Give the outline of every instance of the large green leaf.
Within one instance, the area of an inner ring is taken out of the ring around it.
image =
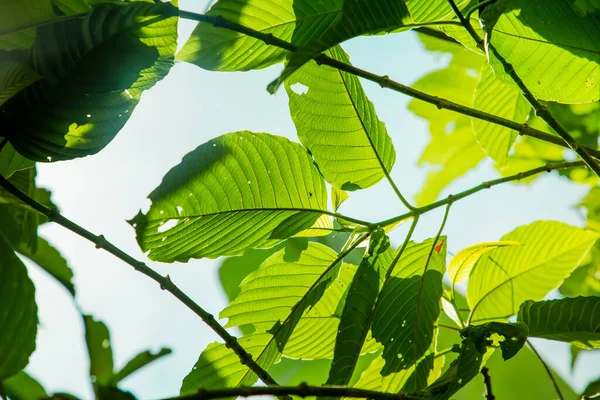
[[[473,107],[482,111],[521,123],[525,122],[529,114],[531,107],[516,86],[506,84],[496,77],[488,64],[483,64],[481,74],[481,78],[474,94]],[[472,119],[473,128],[478,141],[486,153],[501,167],[505,167],[508,154],[518,135],[516,131],[478,119]]]
[[[349,292],[343,308],[335,342],[334,356],[327,383],[329,385],[348,385],[356,367],[357,362],[368,336],[375,306],[380,289],[383,284],[387,271],[394,258],[394,252],[390,245],[389,239],[382,230],[375,232],[370,242],[369,249],[358,268],[349,287]]]
[[[72,281],[73,276],[73,272],[68,265],[66,260],[62,257],[58,250],[48,243],[45,239],[38,237],[36,247],[34,252],[29,246],[21,246],[17,248],[17,251],[28,258],[42,268],[60,283],[74,296],[75,294],[75,287]]]
[[[21,371],[2,382],[0,382],[0,391],[12,400],[43,400],[49,397],[44,388],[33,378],[24,371]]]
[[[529,336],[569,342],[583,348],[600,348],[600,297],[593,296],[591,297],[580,297],[539,302],[527,301],[521,304],[518,314],[518,320],[528,325],[529,329]]]
[[[304,313],[316,305],[338,275],[340,268],[339,263],[333,264],[337,257],[334,251],[320,244],[310,242],[307,248],[299,253],[289,253],[284,250],[279,251],[265,261],[259,269],[246,278],[239,296],[232,304],[221,313],[221,317],[229,317],[229,325],[253,323],[258,331],[241,339],[240,343],[253,355],[253,360],[266,369],[280,358],[288,340]],[[245,366],[241,364],[234,353],[221,344],[213,343],[202,353],[196,366],[185,379],[182,388],[182,393],[190,393],[201,387],[216,387],[244,385],[252,385],[256,380],[256,376]],[[278,302],[271,299],[282,301],[281,307]],[[292,273],[287,277],[288,271]]]
[[[297,129],[299,139],[310,150],[326,180],[337,187],[346,190],[352,190],[369,187],[380,181],[385,175],[385,171],[390,172],[395,162],[395,151],[385,126],[377,117],[374,106],[369,100],[356,76],[327,66],[319,66],[314,60],[305,65],[286,80],[285,87],[289,97],[290,112]],[[339,61],[349,64],[349,58],[340,46],[336,46],[324,53]],[[307,92],[297,92],[301,88]]]
[[[96,391],[98,387],[109,385],[113,376],[114,370],[112,349],[110,339],[110,334],[107,327],[103,322],[95,320],[92,316],[84,315],[83,318],[85,330],[85,337],[90,363],[90,375]]]
[[[0,233],[0,329],[2,333],[0,344],[0,382],[22,370],[27,364],[30,356],[35,349],[38,320],[37,313],[37,306],[35,300],[35,289],[33,283],[28,276],[26,268],[13,251],[5,238]]]
[[[517,74],[536,97],[542,100],[564,103],[579,103],[600,100],[600,24],[598,20],[600,9],[578,10],[575,0],[501,0],[487,7],[481,17],[485,22],[486,38],[506,61],[511,64]],[[507,82],[512,81],[492,51],[489,51],[491,63],[495,73]]]
[[[42,78],[5,103],[0,118],[4,134],[21,154],[36,161],[53,161],[70,159],[97,153],[111,141],[126,122],[139,101],[143,91],[149,89],[167,74],[173,63],[177,34],[177,9],[170,4],[160,3],[135,2],[126,4],[101,4],[84,18],[68,20],[38,27],[36,42],[30,56],[29,65]]]
[[[332,0],[321,2],[316,2],[308,0],[294,2],[295,8],[297,3],[305,3],[320,14],[324,15],[328,22],[321,20],[319,25],[313,27],[310,40],[295,52],[290,55],[283,71],[279,77],[268,86],[268,90],[272,93],[295,71],[307,62],[329,48],[354,37],[366,34],[373,34],[381,32],[389,32],[411,23],[411,17],[404,1],[390,0],[347,0],[341,1]]]
[[[257,134],[245,131],[223,135],[202,145],[184,157],[182,163],[175,167],[163,178],[163,183],[148,196],[152,201],[152,206],[146,215],[140,213],[131,222],[136,229],[138,242],[151,259],[165,262],[186,261],[191,258],[212,257],[241,254],[246,248],[269,247],[283,239],[299,234],[316,224],[321,224],[322,228],[311,229],[311,234],[315,236],[329,233],[332,226],[331,218],[323,214],[327,209],[327,194],[324,182],[306,149],[282,137],[261,133]]]
[[[539,221],[519,228],[504,236],[501,241],[515,241],[521,243],[521,246],[510,246],[495,249],[482,256],[470,274],[467,297],[471,313],[470,320],[477,323],[497,319],[503,319],[515,314],[522,302],[529,299],[540,300],[551,290],[559,286],[564,279],[579,265],[597,239],[598,235],[560,222],[550,221]]]
[[[442,277],[445,271],[446,247],[444,238],[440,247],[431,239],[421,243],[412,243],[408,245],[390,277],[384,284],[375,307],[372,325],[372,336],[385,347],[381,356],[387,361],[381,372],[384,376],[407,368],[422,358],[434,339],[435,323],[439,316],[442,293]]]

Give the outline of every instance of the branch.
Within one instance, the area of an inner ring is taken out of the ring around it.
[[[142,262],[137,260],[109,242],[101,235],[95,235],[62,215],[56,210],[42,205],[19,190],[0,174],[0,185],[14,196],[40,213],[46,216],[49,220],[62,226],[95,244],[96,248],[107,251],[131,266],[138,271],[157,282],[162,290],[166,290],[172,294],[203,320],[208,326],[224,340],[226,346],[232,350],[239,358],[242,364],[248,366],[266,385],[278,385],[268,372],[258,365],[247,351],[238,343],[237,338],[228,333],[226,329],[216,321],[215,317],[195,302],[176,286],[168,275],[162,276]]]
[[[435,96],[425,93],[391,80],[387,75],[381,76],[335,60],[325,55],[321,54],[314,59],[319,65],[326,65],[355,75],[378,84],[382,87],[413,97],[434,105],[439,109],[445,109],[509,128],[524,136],[528,136],[560,146],[568,148],[570,147],[560,138],[546,132],[533,128],[526,124],[520,124],[508,119],[484,112]],[[266,44],[275,46],[293,52],[298,50],[298,46],[278,38],[271,34],[266,34],[227,20],[220,16],[211,16],[180,10],[178,15],[182,18],[212,24],[213,26],[238,32],[262,41]],[[586,147],[581,147],[595,158],[600,159],[600,151]]]
[[[278,396],[285,395],[290,395],[302,397],[315,396],[340,397],[357,398],[365,398],[377,400],[411,400],[424,399],[423,396],[405,394],[403,393],[389,393],[363,389],[335,386],[310,386],[305,383],[303,383],[298,386],[260,387],[245,387],[214,389],[202,389],[194,394],[169,398],[163,400],[206,400],[231,397],[246,397],[270,395]]]
[[[462,199],[478,192],[507,182],[518,181],[543,172],[550,172],[559,169],[566,169],[580,167],[585,167],[584,161],[577,161],[575,162],[568,162],[552,163],[513,175],[484,182],[480,184],[455,195],[450,195],[446,198],[422,207],[410,212],[382,221],[375,224],[383,227],[391,225],[399,221],[412,217],[416,217],[430,211]]]
[[[487,49],[493,53],[503,66],[505,71],[517,85],[526,99],[534,109],[537,116],[541,117],[562,139],[570,149],[577,153],[590,169],[600,178],[600,166],[592,157],[590,152],[586,148],[579,144],[575,138],[555,119],[546,106],[541,104],[538,100],[527,87],[511,65],[497,50],[488,40]],[[478,47],[484,50],[484,43],[468,20],[464,17],[454,0],[448,0],[455,13],[467,31],[476,43]]]
[[[489,370],[487,367],[483,367],[481,371],[482,376],[483,375],[485,387],[486,387],[486,392],[485,396],[487,400],[494,400],[497,398],[493,395],[491,378],[489,374]]]
[[[559,387],[557,382],[552,373],[552,372],[546,363],[541,356],[533,346],[529,340],[526,341],[528,345],[540,361],[542,364],[552,383],[555,389],[560,400],[564,400],[564,397]]]

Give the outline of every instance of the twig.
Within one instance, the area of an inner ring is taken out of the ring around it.
[[[464,15],[465,15],[465,20],[470,21],[470,19],[473,13],[484,8],[489,5],[490,5],[498,0],[484,0],[477,4],[476,4],[466,11]]]
[[[491,378],[489,374],[489,370],[487,367],[483,367],[481,371],[482,377],[483,375],[484,383],[486,388],[486,392],[485,396],[487,400],[495,400],[496,398],[493,393],[492,389],[492,385]]]
[[[534,353],[540,361],[542,364],[552,383],[552,384],[555,389],[560,400],[564,400],[564,397],[560,389],[556,380],[547,364],[528,339],[527,343],[530,348]]]
[[[374,225],[384,226],[383,227],[391,225],[405,219],[421,215],[432,210],[462,199],[478,192],[507,182],[518,181],[543,172],[550,172],[557,169],[564,169],[580,167],[585,167],[584,161],[576,161],[574,162],[568,162],[552,163],[513,175],[484,182],[476,186],[454,195],[451,195],[446,198],[422,207],[418,208],[413,212],[409,212],[383,221],[378,222]]]
[[[460,332],[461,330],[461,329],[456,327],[444,324],[438,323],[437,326],[443,328],[451,330]]]
[[[252,356],[238,343],[237,338],[228,333],[226,329],[216,321],[215,317],[205,310],[176,286],[168,275],[162,276],[142,262],[137,260],[109,242],[101,235],[95,235],[62,215],[56,210],[42,205],[19,190],[0,174],[0,185],[14,196],[40,213],[44,215],[51,221],[64,227],[95,244],[96,248],[107,251],[131,266],[138,271],[156,281],[162,290],[166,290],[172,294],[203,320],[208,326],[224,340],[226,346],[232,350],[239,358],[242,364],[248,366],[266,385],[277,385],[276,381],[261,367],[253,360]]]
[[[363,389],[335,386],[311,386],[304,383],[297,386],[259,387],[244,387],[217,389],[201,389],[197,393],[189,395],[169,398],[163,400],[206,400],[230,397],[245,397],[271,395],[289,395],[302,397],[315,396],[340,397],[357,398],[366,398],[378,400],[412,400],[423,399],[425,397],[411,394],[397,393],[389,393]]]
[[[569,148],[576,152],[579,156],[596,175],[600,178],[600,165],[592,158],[591,153],[586,148],[579,144],[573,136],[555,119],[546,106],[541,104],[528,88],[516,72],[513,67],[497,50],[488,40],[487,46],[488,52],[490,50],[503,66],[505,71],[517,85],[525,98],[535,110],[536,114],[540,117],[559,135]],[[478,47],[484,50],[484,41],[477,33],[471,24],[463,15],[454,0],[448,0],[455,13],[467,31],[476,43]]]
[[[526,124],[520,124],[511,120],[494,115],[435,96],[425,93],[391,80],[387,75],[381,76],[333,59],[325,55],[321,54],[314,59],[319,65],[327,65],[363,78],[376,83],[385,88],[413,97],[434,105],[439,109],[446,109],[512,129],[524,136],[528,136],[563,147],[570,147],[560,138],[546,132],[533,128]],[[181,18],[212,24],[213,26],[238,32],[262,41],[266,44],[275,46],[293,52],[297,51],[297,46],[270,34],[266,34],[227,20],[220,16],[211,16],[180,10],[179,14]],[[595,158],[600,159],[600,151],[587,147],[582,147]]]

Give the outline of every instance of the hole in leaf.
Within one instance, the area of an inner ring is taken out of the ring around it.
[[[171,229],[177,225],[179,221],[178,219],[171,219],[169,220],[160,226],[159,226],[157,230],[159,233],[163,233]],[[166,238],[163,238],[163,242],[164,240]]]
[[[305,85],[301,83],[298,82],[290,86],[293,92],[299,95],[303,95],[303,94],[307,93],[309,88]]]

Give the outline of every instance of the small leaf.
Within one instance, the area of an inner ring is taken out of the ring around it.
[[[372,325],[372,333],[374,338],[385,347],[381,356],[386,360],[386,364],[382,371],[384,376],[397,372],[410,366],[422,358],[434,339],[435,323],[440,313],[440,302],[442,295],[442,277],[445,270],[446,247],[439,253],[435,252],[432,248],[436,243],[431,239],[421,243],[409,243],[388,281],[383,284],[374,313]]]
[[[97,153],[109,143],[124,125],[139,101],[143,91],[151,88],[168,73],[173,63],[177,34],[177,9],[170,4],[141,2],[117,4],[101,4],[85,17],[38,26],[36,39],[29,65],[41,79],[3,104],[0,122],[16,150],[29,159],[46,162],[71,159]]]
[[[552,340],[565,341],[586,349],[600,348],[600,297],[593,296],[591,297],[581,297],[537,302],[527,301],[521,304],[518,314],[518,320],[528,325],[529,329],[529,335],[533,337],[539,337]]]
[[[27,273],[26,267],[15,254],[1,233],[0,235],[0,324],[2,335],[0,342],[0,382],[14,375],[24,368],[28,363],[29,358],[35,348],[38,320],[34,286]]]
[[[142,352],[137,355],[132,359],[119,371],[115,373],[111,381],[111,385],[115,386],[121,381],[137,371],[158,359],[163,357],[172,353],[171,349],[165,348],[161,348],[158,352],[154,353],[148,350]]]
[[[522,246],[511,246],[494,249],[481,257],[471,273],[467,290],[467,300],[471,309],[470,322],[479,323],[487,320],[504,319],[516,313],[520,304],[527,299],[540,300],[551,290],[559,286],[564,279],[579,265],[597,239],[598,235],[563,223],[551,221],[539,221],[519,228],[504,236],[501,241],[518,241]]]
[[[92,316],[84,315],[83,317],[85,329],[85,338],[90,361],[90,375],[96,391],[98,387],[109,385],[113,376],[113,357],[109,331],[103,322],[94,320]]]
[[[349,198],[349,196],[347,192],[338,188],[337,186],[333,185],[332,188],[331,192],[332,200],[332,205],[334,212],[338,212],[337,211],[343,202]]]
[[[223,135],[202,145],[184,157],[183,161],[165,176],[160,186],[149,195],[152,205],[147,215],[139,213],[131,222],[136,230],[138,242],[150,259],[166,262],[180,261],[185,262],[191,258],[216,257],[223,255],[237,255],[249,248],[270,247],[282,240],[312,227],[327,210],[327,194],[324,182],[305,148],[282,137],[261,133],[244,131]],[[319,230],[319,234],[328,234],[327,230]]]
[[[370,187],[384,178],[386,172],[390,173],[395,161],[396,154],[384,123],[379,120],[372,103],[367,97],[358,78],[354,75],[326,66],[319,66],[314,60],[305,65],[286,80],[285,87],[289,97],[289,108],[301,142],[309,149],[325,179],[334,186],[349,191]],[[339,45],[326,51],[325,54],[340,62],[349,63],[349,57]],[[298,92],[298,87],[303,87],[306,91]]]
[[[21,371],[0,383],[0,391],[13,400],[41,400],[46,399],[49,397],[44,388],[33,378],[24,371]]]
[[[485,242],[470,246],[457,253],[452,259],[448,265],[447,270],[453,291],[456,284],[460,283],[468,277],[479,258],[488,252],[500,247],[509,246],[515,246],[521,244],[514,241],[501,241],[499,242]]]

